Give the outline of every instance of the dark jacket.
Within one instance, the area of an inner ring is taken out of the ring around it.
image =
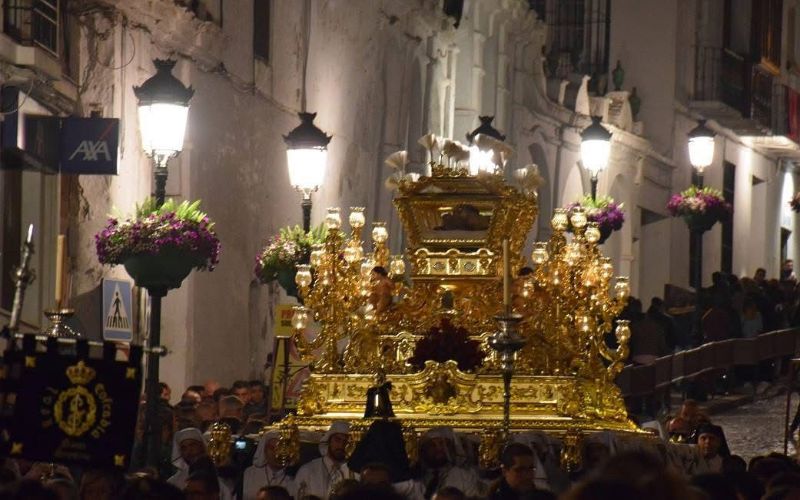
[[[488,500],[554,500],[557,498],[552,492],[541,490],[535,490],[522,494],[514,492],[502,476],[493,486],[488,497]]]

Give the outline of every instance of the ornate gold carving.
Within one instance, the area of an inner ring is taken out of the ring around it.
[[[212,462],[217,466],[225,465],[230,461],[231,455],[231,444],[232,432],[229,425],[221,422],[216,422],[210,427],[209,432],[210,437],[207,448],[209,458],[211,458]]]

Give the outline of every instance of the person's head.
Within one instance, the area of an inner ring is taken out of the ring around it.
[[[238,380],[233,383],[232,390],[233,395],[239,398],[243,404],[247,404],[250,400],[250,392],[249,385],[246,381]]]
[[[262,382],[257,380],[252,380],[248,383],[249,395],[249,400],[251,404],[261,404],[265,399],[265,390],[264,386]]]
[[[741,457],[737,455],[732,455],[723,457],[722,464],[722,474],[730,474],[734,475],[746,473],[747,471],[747,462]]]
[[[207,398],[210,394],[208,393],[203,385],[190,385],[187,389],[188,391],[192,391],[197,393],[203,398]]]
[[[382,484],[387,485],[391,484],[391,474],[389,469],[384,463],[373,462],[375,463],[369,463],[363,466],[360,473],[361,481],[364,484]]]
[[[783,269],[786,271],[792,271],[793,269],[793,261],[792,259],[788,259],[784,261],[783,265]]]
[[[57,476],[44,480],[43,483],[46,489],[53,492],[58,496],[59,500],[76,500],[78,497],[78,491],[76,486],[72,479],[62,476],[57,475]]]
[[[758,268],[755,273],[754,276],[754,280],[759,284],[765,280],[766,276],[766,270],[763,268]]]
[[[292,497],[284,487],[272,485],[260,488],[256,496],[256,500],[292,500]]]
[[[388,273],[386,269],[382,266],[374,266],[371,272],[371,278],[375,280],[383,278],[388,278]]]
[[[603,478],[593,478],[578,483],[562,497],[566,500],[638,500],[642,498],[642,492],[628,482],[614,479],[614,480]]]
[[[679,416],[690,424],[696,420],[699,412],[699,407],[697,401],[690,399],[686,399],[682,404],[680,409]]]
[[[691,477],[690,481],[691,485],[699,489],[707,495],[710,500],[718,500],[737,499],[736,491],[734,486],[730,480],[720,474],[702,474]]]
[[[440,489],[433,495],[432,500],[466,500],[466,496],[463,491],[455,487],[451,486],[447,486]]]
[[[124,500],[184,500],[186,497],[179,489],[163,480],[157,479],[148,475],[138,475],[127,482],[121,496],[115,497]]]
[[[530,491],[535,489],[534,481],[535,475],[535,462],[533,452],[528,446],[520,443],[510,443],[504,449],[501,454],[501,473],[506,483],[516,492],[520,493]]]
[[[184,492],[186,496],[186,500],[220,500],[220,490],[218,478],[213,472],[204,469],[190,474],[187,480],[184,488]]]
[[[213,401],[218,402],[223,398],[226,396],[232,395],[232,393],[230,389],[224,388],[218,388],[212,393],[212,397]]]
[[[697,446],[700,453],[704,458],[708,459],[716,457],[719,453],[722,442],[722,437],[720,429],[716,426],[707,424],[700,426],[697,430]]]
[[[448,449],[449,445],[449,441],[446,437],[438,435],[434,435],[423,440],[420,446],[420,450],[421,456],[426,466],[433,468],[439,468],[445,466],[449,461],[449,454]]]
[[[196,405],[202,401],[202,397],[200,393],[190,389],[188,389],[182,394],[180,402],[185,404]]]
[[[217,381],[213,380],[209,380],[205,381],[203,386],[204,386],[206,394],[210,396],[214,394],[217,390],[221,388],[221,386]]]
[[[336,432],[330,435],[328,439],[327,456],[337,462],[343,462],[346,458],[346,448],[350,438],[349,434]]]
[[[198,428],[186,428],[176,433],[174,438],[179,457],[190,466],[206,454],[206,450],[202,435]]]
[[[205,400],[195,408],[195,413],[198,419],[202,422],[213,421],[218,418],[218,405],[213,402],[214,401]]]
[[[123,473],[119,469],[113,468],[108,468],[104,469],[86,469],[81,476],[79,488],[79,497],[83,500],[113,500],[119,497],[125,484],[125,479]]]
[[[664,303],[662,299],[658,297],[652,297],[650,307],[651,310],[658,311],[663,311],[664,305]]]
[[[162,382],[159,383],[160,389],[160,398],[165,401],[169,402],[171,398],[171,388],[166,383]]]
[[[263,458],[264,456],[264,463],[274,469],[283,468],[278,460],[277,455],[278,435],[269,435],[265,438]]]
[[[228,395],[219,400],[219,409],[218,411],[220,419],[225,418],[234,418],[241,421],[243,417],[243,412],[244,404],[240,398],[234,395]]]

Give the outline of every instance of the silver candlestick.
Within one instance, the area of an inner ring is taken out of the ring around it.
[[[514,367],[515,353],[521,349],[525,345],[526,341],[517,335],[517,326],[522,320],[522,316],[511,312],[507,309],[505,314],[496,316],[495,319],[500,325],[500,330],[495,333],[489,340],[489,344],[491,348],[498,352],[500,360],[504,384],[503,429],[503,440],[508,441],[510,430],[510,414],[511,380],[513,375]]]
[[[12,271],[12,279],[15,284],[15,293],[12,308],[10,321],[7,328],[13,333],[18,330],[21,312],[24,300],[25,291],[28,285],[34,281],[35,277],[35,272],[29,268],[30,264],[30,259],[34,252],[34,247],[32,239],[33,233],[33,225],[31,224],[28,229],[27,238],[22,247],[21,264]]]

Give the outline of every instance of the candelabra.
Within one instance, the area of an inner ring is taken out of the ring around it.
[[[616,332],[618,347],[612,351],[605,343],[605,336],[611,331],[615,319],[626,305],[629,294],[628,278],[617,277],[613,287],[614,293],[610,294],[613,269],[610,259],[603,257],[596,246],[601,234],[596,224],[587,222],[586,213],[578,207],[568,216],[566,210],[557,208],[551,222],[554,233],[548,243],[536,242],[532,255],[532,261],[536,268],[532,274],[519,278],[524,281],[518,296],[514,299],[515,311],[523,317],[521,329],[526,336],[536,341],[525,347],[522,356],[534,372],[561,375],[575,375],[592,379],[601,378],[611,382],[620,371],[627,356],[630,331],[627,321],[617,321]],[[531,350],[547,351],[547,356],[536,356]],[[565,232],[572,231],[572,239],[568,243]],[[606,369],[602,362],[603,358],[610,363]]]
[[[374,252],[365,254],[363,250],[362,231],[365,224],[364,209],[360,207],[352,207],[348,220],[352,231],[347,238],[341,228],[341,216],[338,208],[329,208],[325,221],[328,232],[324,243],[312,250],[309,265],[299,265],[296,280],[304,305],[294,308],[293,325],[300,354],[309,357],[313,351],[321,350],[321,354],[314,360],[314,370],[323,373],[336,373],[342,370],[342,361],[347,371],[360,370],[374,370],[380,360],[370,354],[376,351],[378,339],[374,327],[384,293],[376,282],[382,276],[372,277],[374,268],[389,266],[388,234],[384,223],[375,223],[372,233]],[[308,340],[303,334],[312,316],[320,325],[320,331],[313,340]],[[338,341],[349,336],[349,341],[343,360],[339,359]],[[394,259],[391,268],[395,273],[405,271]]]

